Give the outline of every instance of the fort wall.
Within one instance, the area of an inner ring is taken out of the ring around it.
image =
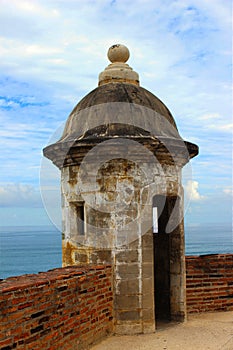
[[[87,349],[90,345],[99,341],[113,331],[113,318],[112,273],[111,266],[94,266],[90,267],[71,267],[54,269],[49,272],[8,278],[0,283],[0,350],[19,349],[48,350],[72,350]]]
[[[22,349],[77,350],[88,349],[91,345],[98,342],[109,334],[114,332],[112,268],[109,264],[99,266],[69,267],[56,269],[43,273],[11,277],[0,282],[0,350]],[[200,256],[186,256],[186,285],[187,307],[188,313],[213,311],[228,311],[233,310],[233,254],[215,254]]]
[[[186,256],[186,293],[187,311],[188,313],[214,311],[233,311],[233,254],[211,254],[213,255],[193,256]]]

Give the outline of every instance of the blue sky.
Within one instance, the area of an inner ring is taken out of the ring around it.
[[[199,145],[201,154],[192,160],[192,182],[186,183],[186,191],[192,194],[191,200],[186,210],[186,222],[191,224],[204,223],[230,223],[232,216],[232,97],[231,84],[232,33],[231,24],[232,11],[230,0],[180,0],[176,1],[156,0],[118,0],[114,1],[100,0],[93,1],[69,0],[0,0],[1,11],[0,16],[0,162],[1,166],[0,179],[0,225],[42,225],[50,222],[41,199],[40,186],[42,151],[56,131],[67,118],[70,112],[80,99],[97,86],[99,73],[108,65],[106,54],[107,50],[112,44],[119,43],[125,44],[130,50],[131,56],[128,63],[139,73],[141,85],[159,97],[171,110],[183,138]],[[59,227],[59,172],[47,163],[42,162],[42,182],[45,205],[51,220]],[[45,175],[44,167],[50,170]]]

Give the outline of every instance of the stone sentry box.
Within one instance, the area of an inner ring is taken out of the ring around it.
[[[115,334],[130,334],[154,332],[158,320],[174,320],[183,321],[186,317],[184,233],[183,218],[183,191],[181,181],[181,169],[190,159],[198,154],[198,146],[181,139],[174,120],[169,110],[157,97],[139,85],[139,77],[126,62],[129,57],[129,50],[123,45],[112,45],[107,54],[111,62],[99,77],[99,86],[80,101],[71,113],[66,123],[61,139],[44,149],[44,155],[61,169],[62,206],[63,224],[63,265],[112,264],[113,272]]]

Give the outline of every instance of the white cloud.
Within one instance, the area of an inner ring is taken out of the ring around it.
[[[210,131],[213,130],[213,131],[232,132],[233,126],[232,120],[230,115],[228,116],[222,115],[218,113],[209,113],[202,115],[197,118],[197,123]]]
[[[14,184],[7,184],[3,186],[0,186],[0,206],[3,207],[11,207],[9,206],[16,207],[41,207],[42,205],[40,194],[39,190],[38,190],[31,185],[27,184],[18,183]]]
[[[205,198],[201,195],[198,190],[199,185],[197,181],[191,180],[189,180],[186,185],[185,188],[187,196],[193,201],[199,201]]]
[[[203,196],[199,194],[198,187],[199,183],[204,195],[212,183],[229,184],[221,179],[230,178],[231,168],[226,166],[231,158],[231,136],[230,131],[232,126],[231,85],[231,0],[207,0],[135,0],[134,5],[128,0],[109,1],[75,0],[0,0],[1,4],[0,24],[0,101],[1,144],[0,161],[3,165],[1,173],[1,183],[13,182],[30,183],[38,183],[38,167],[41,151],[52,133],[67,117],[72,108],[84,95],[97,86],[99,73],[109,64],[106,53],[109,46],[119,42],[128,45],[131,55],[128,63],[139,73],[141,85],[157,95],[169,108],[174,116],[181,134],[185,139],[195,142],[200,146],[200,155],[191,162],[195,172],[195,181],[187,188],[199,205]],[[13,190],[9,188],[11,195]]]
[[[208,113],[210,114],[205,114],[199,117],[198,119],[201,120],[208,120],[206,121],[214,119],[219,119],[220,117],[221,116],[217,113]]]
[[[207,127],[210,129],[226,132],[228,132],[232,133],[233,129],[233,123],[221,124],[218,123],[214,124],[209,124]]]
[[[232,197],[233,193],[233,189],[232,186],[229,186],[225,188],[224,187],[223,192],[227,195],[231,195]]]
[[[59,54],[63,51],[61,49],[54,47],[49,46],[31,45],[23,47],[21,45],[22,54],[25,55],[37,56],[50,56],[55,54]]]

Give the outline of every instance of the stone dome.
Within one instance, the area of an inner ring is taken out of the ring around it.
[[[76,106],[68,117],[62,136],[55,144],[49,146],[44,149],[44,155],[60,167],[71,164],[74,160],[68,160],[67,155],[73,153],[79,153],[81,161],[85,153],[97,144],[109,138],[126,138],[135,140],[143,144],[153,152],[158,148],[158,144],[172,144],[175,148],[179,143],[179,152],[185,148],[188,150],[188,157],[192,159],[198,152],[198,146],[185,141],[180,136],[172,114],[162,101],[150,92],[139,85],[139,77],[126,62],[129,57],[129,50],[123,45],[118,44],[112,46],[108,52],[108,56],[111,62],[99,76],[99,86],[84,97]]]
[[[178,132],[176,124],[172,115],[163,102],[150,92],[142,87],[131,84],[123,83],[108,83],[95,89],[88,94],[78,103],[69,116],[64,129],[63,134],[59,142],[68,141],[76,141],[87,136],[86,133],[90,136],[90,129],[102,126],[102,129],[98,129],[99,131],[105,128],[107,134],[109,129],[111,136],[127,136],[130,130],[132,137],[132,129],[135,128],[135,136],[137,136],[137,127],[144,129],[144,133],[150,133],[151,136],[160,136],[181,138]],[[121,127],[121,132],[117,128],[117,124],[125,124],[125,128]],[[127,119],[129,111],[133,114]],[[93,113],[95,113],[96,120],[93,120]],[[115,123],[115,128],[111,127]],[[115,135],[113,130],[115,130]]]

